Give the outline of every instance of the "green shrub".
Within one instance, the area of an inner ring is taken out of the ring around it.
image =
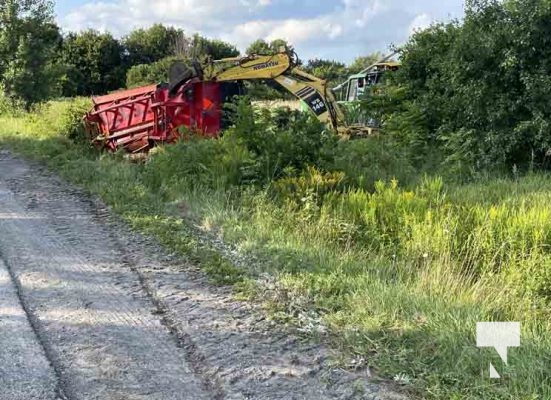
[[[504,1],[484,0],[467,2],[464,20],[443,24],[438,24],[416,33],[402,49],[401,68],[390,77],[390,86],[379,99],[370,99],[365,106],[378,109],[386,132],[396,136],[403,144],[415,149],[422,157],[438,152],[445,154],[446,164],[458,173],[468,176],[474,172],[493,170],[511,171],[514,166],[522,170],[533,168],[548,168],[551,143],[550,129],[551,113],[549,103],[551,96],[551,80],[549,73],[551,54],[546,44],[549,37],[548,24],[551,18],[551,9],[545,0],[528,1],[514,0]]]
[[[344,173],[340,172],[328,172],[324,173],[311,166],[306,168],[299,176],[285,177],[273,182],[270,187],[270,191],[273,196],[280,201],[296,205],[302,205],[308,202],[321,205],[324,195],[331,192],[343,190]]]
[[[224,135],[235,139],[249,150],[253,157],[255,163],[251,165],[250,175],[256,183],[263,185],[284,176],[297,175],[309,165],[318,165],[323,157],[325,152],[337,142],[337,136],[328,130],[321,122],[309,114],[290,111],[261,109],[256,109],[251,106],[247,98],[236,103],[234,126]]]
[[[15,98],[8,98],[4,92],[4,88],[0,86],[0,115],[17,116],[23,114],[24,110],[25,110],[25,106],[24,102]]]
[[[246,177],[247,167],[253,162],[247,149],[230,138],[223,138],[219,140],[193,138],[187,141],[181,141],[174,145],[158,148],[145,166],[144,177],[145,182],[154,190],[159,190],[167,199],[172,200],[179,198],[184,194],[197,188],[204,187],[215,189],[228,189],[233,186],[240,185]]]
[[[168,74],[170,66],[177,61],[183,61],[177,57],[168,57],[149,64],[142,64],[131,67],[127,72],[126,83],[127,88],[131,88],[168,82]]]
[[[384,136],[338,142],[333,147],[328,149],[322,167],[329,171],[342,171],[345,175],[345,182],[351,187],[363,188],[370,191],[374,189],[374,185],[378,180],[389,181],[394,179],[400,182],[400,186],[406,186],[416,181],[418,174],[409,161],[407,152],[392,139]]]
[[[85,131],[83,118],[88,111],[90,111],[92,103],[91,103],[90,99],[84,98],[76,98],[70,102],[68,106],[64,109],[60,116],[58,132],[76,143],[89,144],[90,140],[87,136]]]

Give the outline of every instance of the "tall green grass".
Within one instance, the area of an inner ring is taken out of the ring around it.
[[[249,296],[264,301],[272,318],[290,321],[311,334],[326,333],[341,357],[342,365],[368,366],[381,377],[394,380],[400,389],[420,399],[551,399],[551,323],[549,307],[551,298],[551,221],[550,217],[551,177],[542,173],[511,179],[497,177],[466,185],[450,184],[448,179],[420,174],[407,162],[404,149],[383,139],[359,142],[338,142],[317,132],[305,119],[292,120],[290,126],[274,126],[267,115],[256,116],[247,109],[242,110],[235,128],[218,141],[194,140],[156,151],[144,165],[127,162],[120,155],[98,154],[69,134],[65,117],[73,113],[64,103],[54,103],[33,116],[1,117],[0,144],[43,161],[69,179],[101,197],[134,226],[158,237],[162,242],[200,264],[219,283],[234,283]],[[476,348],[476,323],[482,321],[521,321],[523,346],[509,350],[509,365],[504,365],[493,349]],[[196,227],[216,233],[256,260],[253,264],[236,266],[196,237]],[[490,361],[504,378],[492,381],[488,378]],[[274,277],[266,283],[254,279],[267,273]]]
[[[532,176],[509,184],[493,202],[470,200],[462,195],[463,188],[446,189],[439,179],[426,180],[413,191],[401,191],[395,184],[379,185],[374,193],[356,190],[342,194],[328,193],[319,206],[304,198],[301,205],[274,206],[263,194],[244,207],[245,211],[238,217],[214,211],[209,226],[222,226],[226,237],[246,251],[263,255],[264,265],[278,276],[278,288],[270,299],[275,310],[299,318],[314,309],[334,335],[335,345],[347,354],[363,359],[384,376],[397,376],[411,383],[406,385],[423,398],[544,399],[550,396],[549,366],[551,361],[549,305],[550,260],[547,250],[550,237],[541,234],[549,231],[547,218],[551,180],[543,176]],[[510,366],[503,365],[491,350],[478,350],[475,345],[476,321],[522,321],[524,345],[519,349],[510,349]],[[500,366],[505,378],[497,383],[488,379],[489,361]],[[549,191],[535,200],[529,188],[542,192],[542,185]],[[473,187],[465,187],[467,194]]]

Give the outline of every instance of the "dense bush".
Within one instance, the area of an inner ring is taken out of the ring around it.
[[[158,175],[169,173],[175,179],[185,183],[188,187],[203,186],[227,188],[249,184],[263,187],[280,178],[297,176],[310,166],[321,165],[328,152],[336,143],[337,139],[333,133],[326,131],[325,127],[307,114],[283,109],[268,110],[253,107],[247,99],[241,99],[238,103],[228,106],[233,109],[233,125],[219,140],[207,140],[193,137],[190,141],[181,141],[177,145],[164,148],[153,156],[147,167],[153,181],[159,181]]]
[[[61,81],[63,97],[86,96],[103,94],[120,88],[124,83],[125,74],[127,67],[123,54],[125,50],[121,43],[113,35],[92,30],[88,30],[77,33],[69,33],[63,39],[59,53],[60,61],[64,67],[64,76]]]
[[[285,203],[296,206],[301,207],[307,204],[310,206],[315,204],[316,207],[322,206],[324,195],[334,192],[340,192],[344,187],[344,181],[345,175],[341,172],[323,172],[313,167],[308,167],[298,176],[291,176],[279,179],[273,182],[270,187],[270,191],[274,198]]]
[[[177,61],[181,61],[179,58],[171,56],[149,64],[142,64],[131,67],[128,71],[126,77],[126,87],[131,88],[155,84],[164,82],[168,82],[168,74],[170,66]]]
[[[232,138],[247,148],[253,156],[254,162],[250,167],[249,173],[250,181],[256,183],[265,184],[284,176],[298,174],[308,166],[319,164],[328,148],[334,147],[338,139],[335,134],[327,129],[323,124],[309,114],[279,109],[272,110],[266,109],[256,109],[250,106],[248,100],[244,99],[236,104],[234,112],[235,117],[234,126],[225,133],[226,138]]]
[[[467,1],[465,21],[436,25],[413,36],[403,49],[401,69],[391,77],[391,86],[385,90],[383,96],[370,105],[375,107],[384,121],[387,132],[400,138],[406,144],[426,154],[438,148],[444,152],[449,166],[463,172],[497,168],[538,167],[547,163],[551,146],[551,51],[548,44],[551,39],[551,8],[546,0],[529,1],[509,0]]]
[[[346,141],[340,141],[329,150],[329,154],[325,157],[325,161],[322,165],[324,169],[331,171],[342,171],[345,175],[345,183],[349,186],[363,188],[369,191],[374,190],[374,184],[380,180],[386,181],[397,180],[401,186],[407,186],[414,181],[419,174],[412,166],[410,160],[410,153],[396,142],[392,137],[380,136],[365,139]]]
[[[187,141],[181,141],[175,145],[167,146],[155,152],[145,167],[144,181],[151,187],[159,191],[168,201],[172,201],[195,189],[203,187],[218,189],[227,189],[241,184],[245,178],[247,167],[253,163],[252,157],[247,148],[228,138],[213,140],[195,138]]]
[[[66,109],[64,109],[60,116],[58,132],[76,143],[87,144],[89,145],[90,140],[85,131],[83,118],[86,113],[90,111],[92,104],[88,98],[75,98]]]
[[[279,198],[299,199],[313,190],[318,195],[329,190],[343,190],[347,188],[361,188],[373,192],[375,183],[380,180],[397,180],[403,187],[415,182],[415,171],[409,162],[407,152],[389,137],[374,137],[360,140],[344,141],[309,114],[283,108],[266,109],[253,107],[247,99],[242,99],[229,107],[233,116],[233,125],[216,141],[197,138],[164,148],[153,156],[147,167],[157,180],[157,174],[169,174],[177,180],[189,180],[190,187],[205,185],[226,188],[251,184],[262,188],[271,186],[271,190]]]

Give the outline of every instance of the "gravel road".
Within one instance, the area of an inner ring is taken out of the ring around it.
[[[27,162],[6,151],[0,151],[0,400],[93,400],[280,399],[403,399],[372,382],[367,371],[352,372],[332,367],[328,350],[323,345],[305,341],[288,330],[271,324],[254,304],[236,301],[228,288],[215,287],[194,267],[163,249],[152,240],[132,232],[98,200],[69,185],[37,164]]]

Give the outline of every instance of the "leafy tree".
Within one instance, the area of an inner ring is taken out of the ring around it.
[[[282,49],[285,49],[289,51],[294,51],[294,47],[285,40],[283,39],[276,39],[272,41],[271,41],[269,45],[269,46],[274,52],[278,52]]]
[[[384,58],[384,54],[377,52],[365,56],[361,56],[356,58],[348,67],[350,74],[355,74],[360,72],[366,68]]]
[[[246,54],[250,55],[254,54],[261,55],[269,55],[279,51],[282,47],[294,52],[294,47],[286,41],[282,39],[276,39],[268,43],[265,39],[258,39],[249,45],[249,46],[246,50]]]
[[[171,27],[167,27],[161,24],[156,24],[147,29],[138,29],[133,31],[123,39],[123,44],[127,52],[128,62],[130,66],[155,62],[169,56],[174,55],[174,47],[176,42],[184,33],[182,30]]]
[[[168,72],[171,65],[180,58],[177,57],[168,57],[153,63],[134,66],[128,70],[126,80],[126,86],[130,88],[148,85],[157,83],[166,82],[168,81]]]
[[[217,59],[239,56],[239,52],[234,45],[218,40],[212,40],[201,36],[197,34],[190,38],[182,33],[175,42],[173,49],[175,55],[169,56],[151,63],[146,63],[133,66],[127,71],[126,82],[127,87],[134,87],[167,81],[168,77],[168,72],[171,64],[178,60],[189,62],[192,58],[197,58],[202,61],[208,58]]]
[[[466,15],[463,23],[455,22],[437,25],[414,35],[404,48],[401,69],[391,77],[391,87],[386,90],[387,94],[400,93],[400,102],[384,116],[387,133],[402,136],[408,145],[431,151],[436,147],[442,151],[449,166],[466,173],[487,169],[521,167],[535,167],[548,164],[551,146],[551,25],[551,8],[548,0],[523,1],[519,0],[469,0],[466,5]],[[405,128],[409,133],[397,132]]]
[[[99,94],[124,87],[126,67],[123,58],[123,48],[120,42],[108,33],[102,33],[92,30],[79,33],[71,33],[64,39],[61,53],[61,57],[66,67],[66,78],[64,82],[63,94],[67,96]]]
[[[271,49],[269,43],[262,39],[259,39],[250,44],[246,50],[246,54],[249,55],[255,54],[260,55],[264,55],[269,54],[271,53]]]
[[[346,78],[349,73],[347,68],[345,64],[340,62],[330,60],[316,59],[312,59],[307,62],[303,67],[304,70],[310,73],[319,78],[332,82],[338,81]]]
[[[21,100],[27,108],[33,104],[41,101],[54,94],[59,70],[55,63],[55,52],[61,41],[59,29],[54,22],[52,1],[44,0],[28,0],[24,1],[12,0],[0,0],[0,78],[3,91],[5,96],[13,101]]]
[[[229,43],[216,39],[209,39],[196,34],[193,38],[193,44],[195,52],[200,56],[206,56],[210,58],[215,60],[224,58],[235,57],[239,56],[239,52],[235,46]]]

